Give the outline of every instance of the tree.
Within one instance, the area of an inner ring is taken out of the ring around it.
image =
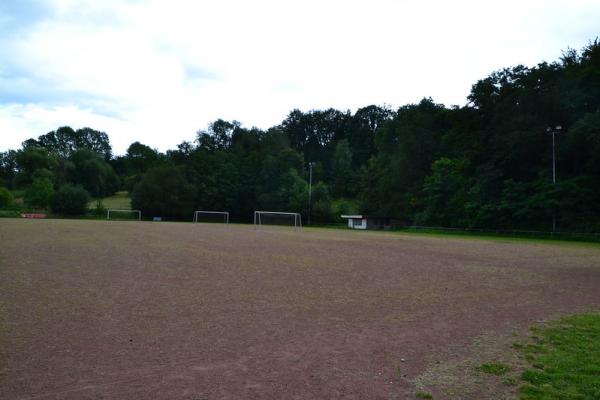
[[[225,209],[230,210],[235,208],[238,200],[237,194],[241,184],[238,178],[239,170],[236,166],[234,154],[223,151],[216,151],[208,154],[202,151],[196,154],[194,159],[195,175],[194,183],[197,191],[196,203],[203,209]]]
[[[301,153],[306,161],[315,162],[319,161],[324,163],[329,160],[330,153],[334,150],[332,144],[345,138],[345,134],[351,120],[351,116],[349,111],[345,113],[331,108],[326,110],[314,110],[307,113],[304,113],[299,110],[293,110],[281,124],[281,129],[289,138],[291,147],[295,150]]]
[[[589,175],[597,177],[600,181],[600,111],[584,114],[566,133],[561,145],[562,155],[560,170],[563,175],[566,171],[569,175]]]
[[[166,158],[170,161],[177,165],[185,164],[195,149],[193,144],[188,141],[184,141],[177,145],[177,150],[167,150],[166,154]]]
[[[308,184],[298,173],[295,169],[291,168],[281,176],[281,184],[276,193],[275,199],[277,203],[273,205],[275,211],[284,211],[299,212],[306,215],[308,195]]]
[[[259,174],[260,179],[258,183],[258,201],[262,209],[269,209],[273,211],[285,211],[290,209],[297,210],[306,210],[307,206],[307,195],[308,185],[306,181],[303,177],[303,161],[301,155],[297,152],[290,148],[286,148],[275,154],[266,154],[261,164],[261,168]]]
[[[75,132],[76,140],[76,148],[78,149],[85,148],[101,156],[107,162],[112,156],[112,150],[108,136],[105,132],[98,131],[88,127],[80,128]]]
[[[393,217],[401,219],[414,219],[415,214],[421,207],[423,181],[430,172],[431,164],[439,157],[441,150],[441,140],[450,128],[448,115],[449,111],[442,105],[434,103],[431,99],[424,99],[418,104],[408,105],[400,108],[392,121],[385,123],[384,127],[378,130],[375,139],[377,154],[361,172],[361,208],[363,212],[384,217]]]
[[[29,147],[33,146],[45,148],[46,150],[63,158],[69,158],[74,151],[81,149],[87,149],[99,155],[107,161],[112,157],[112,151],[107,133],[88,128],[82,128],[75,131],[70,127],[65,126],[59,128],[55,131],[48,132],[47,134],[39,136],[37,140],[31,138],[24,143],[24,147]]]
[[[344,139],[337,143],[332,161],[332,189],[335,196],[344,197],[352,194],[355,192],[354,183],[354,172],[352,168],[352,154],[348,140]]]
[[[45,208],[49,205],[53,195],[54,195],[54,190],[52,182],[49,178],[44,178],[40,178],[34,179],[33,183],[30,186],[25,192],[24,199],[25,203],[30,207],[39,208]]]
[[[135,187],[131,195],[131,200],[133,208],[141,210],[144,215],[160,216],[164,218],[185,219],[190,219],[194,209],[194,201],[196,193],[196,187],[188,181],[181,167],[165,166],[161,166],[149,170]]]
[[[13,200],[13,196],[11,192],[7,189],[3,187],[0,187],[0,208],[4,208],[9,206],[12,204]]]
[[[129,175],[139,175],[144,173],[151,168],[155,167],[159,164],[160,158],[158,151],[151,148],[150,147],[139,142],[133,142],[128,148],[126,154],[126,173]]]
[[[229,148],[231,144],[233,133],[240,127],[240,123],[237,121],[230,122],[219,119],[210,124],[207,131],[202,130],[197,132],[197,142],[199,147],[209,150],[221,150]]]
[[[54,195],[51,200],[51,208],[53,212],[63,215],[82,215],[87,212],[89,199],[89,195],[85,189],[80,186],[75,186],[68,184],[61,187]]]
[[[352,118],[349,130],[346,136],[349,142],[352,154],[353,168],[357,169],[366,164],[370,157],[375,154],[375,146],[374,141],[377,131],[381,129],[387,121],[390,121],[394,113],[389,108],[372,105],[358,109]]]
[[[438,226],[464,228],[470,225],[467,213],[467,207],[469,203],[469,190],[473,184],[466,176],[466,164],[465,160],[455,159],[450,159],[442,157],[434,162],[432,166],[432,173],[425,179],[423,191],[424,191],[424,211],[420,214],[418,223],[422,224]]]
[[[17,186],[25,186],[29,184],[33,181],[33,175],[36,170],[40,169],[53,170],[57,164],[57,160],[44,148],[40,147],[30,146],[16,152],[15,159],[18,171],[17,175],[15,177],[15,182]]]
[[[329,193],[328,187],[322,182],[319,182],[313,187],[311,199],[313,203],[311,209],[311,216],[314,221],[323,222],[328,222],[334,220],[335,218],[333,214],[334,212],[331,199]]]
[[[9,150],[5,152],[0,152],[0,185],[5,185],[10,188],[12,184],[17,171],[17,163],[16,158],[17,152],[14,150]]]
[[[119,185],[118,178],[111,166],[97,154],[87,149],[78,149],[71,154],[70,161],[75,165],[74,174],[72,181],[83,186],[93,197],[102,197],[110,195],[116,192]]]

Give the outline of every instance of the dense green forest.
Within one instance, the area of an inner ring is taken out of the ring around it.
[[[473,85],[465,107],[447,107],[427,98],[396,110],[371,104],[354,112],[333,109],[308,111],[292,110],[282,123],[267,130],[246,128],[236,121],[217,120],[198,132],[195,140],[163,153],[135,141],[124,155],[113,156],[107,134],[88,128],[74,130],[67,126],[24,142],[21,149],[0,152],[0,206],[9,207],[14,193],[22,193],[27,208],[49,208],[69,214],[62,200],[86,195],[97,199],[123,189],[131,192],[132,206],[143,211],[144,215],[190,220],[194,209],[230,211],[233,220],[248,221],[255,209],[301,212],[308,215],[308,168],[312,164],[312,198],[310,214],[314,222],[334,222],[342,212],[358,212],[397,219],[407,224],[466,228],[470,227],[551,230],[555,215],[557,230],[600,231],[600,42],[596,40],[580,51],[568,49],[557,62],[501,69]],[[553,184],[553,146],[549,128],[556,131],[556,180]]]

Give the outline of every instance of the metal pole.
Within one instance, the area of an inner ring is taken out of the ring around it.
[[[309,189],[308,208],[308,213],[307,224],[310,225],[311,209],[312,186],[312,167],[313,163],[309,161]]]
[[[555,135],[556,131],[553,130],[552,135],[553,155],[553,184],[555,187],[556,181],[556,162],[555,157]],[[556,213],[554,209],[553,210],[553,227],[552,232],[556,232]]]
[[[553,185],[557,184],[556,183],[556,163],[555,140],[555,134],[560,132],[562,130],[562,126],[559,125],[553,128],[546,128],[547,133],[552,135],[552,153],[553,181]],[[553,207],[553,210],[552,232],[556,232],[556,212]]]
[[[556,182],[556,169],[555,150],[555,135],[556,131],[553,130],[552,132],[552,136],[553,154],[553,184],[557,183]]]

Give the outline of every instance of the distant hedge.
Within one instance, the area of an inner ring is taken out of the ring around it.
[[[20,211],[16,210],[0,210],[0,218],[16,218],[20,217],[21,214]]]
[[[89,195],[87,191],[81,187],[67,184],[62,186],[54,195],[51,202],[51,208],[54,213],[65,215],[82,215],[86,213],[89,200]]]

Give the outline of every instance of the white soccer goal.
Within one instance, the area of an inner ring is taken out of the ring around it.
[[[285,225],[289,226],[293,225],[296,230],[302,228],[302,221],[300,213],[284,212],[258,211],[254,211],[254,224],[256,228],[262,225]]]
[[[108,209],[107,212],[107,220],[114,219],[126,219],[130,220],[133,219],[137,219],[139,222],[141,219],[141,211],[139,210],[130,210],[112,209]]]
[[[222,222],[228,225],[229,221],[229,212],[219,211],[208,211],[200,210],[194,212],[193,222],[197,223],[202,222]]]

